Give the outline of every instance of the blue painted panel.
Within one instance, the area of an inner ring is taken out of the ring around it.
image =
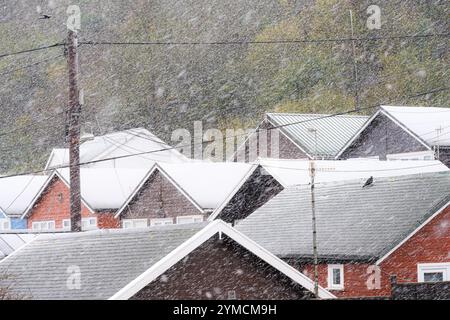
[[[11,218],[11,229],[27,229],[27,219],[13,218]]]

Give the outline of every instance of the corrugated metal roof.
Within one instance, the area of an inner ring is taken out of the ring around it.
[[[284,126],[279,129],[293,140],[312,157],[315,153],[318,157],[329,158],[335,156],[338,152],[356,133],[369,118],[365,116],[347,115],[331,116],[323,114],[304,114],[282,113],[268,113],[267,118],[274,126]],[[310,131],[311,128],[317,131],[317,147],[316,144],[315,133]]]

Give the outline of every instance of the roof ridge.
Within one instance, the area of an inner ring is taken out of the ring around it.
[[[374,178],[376,182],[381,180],[383,182],[393,182],[409,180],[416,180],[419,178],[423,179],[424,178],[429,178],[439,176],[447,176],[450,180],[450,171],[441,171],[437,172],[423,172],[410,174],[406,175],[402,175],[383,177],[378,177]],[[360,185],[363,178],[354,178],[356,179],[347,180],[327,181],[321,182],[316,184],[321,187],[343,185],[356,185],[356,184]],[[293,189],[304,186],[306,186],[309,184],[299,184],[295,185],[291,185],[285,188],[287,190]],[[367,178],[371,177],[368,174]],[[450,190],[449,193],[450,196]]]
[[[201,229],[210,223],[208,222],[203,222],[201,223],[196,223],[178,224],[162,226],[151,226],[144,228],[137,228],[123,229],[119,228],[113,229],[101,229],[79,232],[56,232],[52,233],[38,234],[37,241],[42,241],[49,240],[57,238],[59,239],[74,238],[79,238],[93,236],[113,236],[117,235],[130,234],[139,234],[148,233],[154,231],[168,231],[173,230],[196,229]]]
[[[294,113],[290,112],[286,113],[280,112],[268,112],[270,113],[266,113],[266,115],[277,115],[304,116],[310,116],[325,117],[329,116],[329,117],[333,116],[334,117],[339,117],[358,118],[369,118],[369,116],[361,115],[352,115],[348,114],[338,115],[331,114],[311,113]]]

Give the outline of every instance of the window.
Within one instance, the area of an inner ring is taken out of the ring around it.
[[[425,264],[418,264],[418,282],[435,282],[450,281],[450,263],[429,263]]]
[[[148,225],[147,219],[126,219],[122,220],[122,228],[126,229],[139,228],[146,228]]]
[[[96,217],[92,217],[90,218],[82,218],[82,230],[90,230],[97,229],[97,219]],[[69,219],[66,219],[62,220],[62,230],[66,231],[70,231],[71,229],[71,220]]]
[[[412,152],[406,153],[392,154],[388,154],[387,156],[387,160],[433,160],[435,159],[434,152],[432,151],[424,151],[422,152]]]
[[[64,219],[62,222],[62,229],[65,230],[70,231],[71,229],[71,223],[70,219]]]
[[[10,230],[11,228],[10,220],[8,219],[0,219],[0,230],[3,231]]]
[[[82,229],[84,230],[88,230],[97,229],[97,218],[95,217],[91,217],[93,218],[82,218]]]
[[[236,291],[234,290],[229,290],[228,293],[228,300],[235,300],[237,299],[236,295]]]
[[[150,221],[150,225],[153,226],[157,226],[172,225],[173,223],[173,218],[157,218],[155,219],[151,219]]]
[[[32,230],[39,231],[51,231],[55,230],[55,221],[35,221],[33,222],[32,223]]]
[[[176,218],[177,224],[181,224],[196,223],[203,222],[203,216],[201,215],[195,215],[193,216],[179,216]]]
[[[328,265],[328,289],[336,290],[340,290],[344,289],[344,266],[340,264],[336,264],[332,265]]]

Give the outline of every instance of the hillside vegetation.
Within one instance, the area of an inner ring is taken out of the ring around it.
[[[80,45],[81,86],[84,91],[83,122],[97,134],[133,127],[144,126],[169,142],[172,130],[179,128],[193,129],[193,121],[203,121],[204,128],[254,127],[266,111],[332,113],[355,108],[355,92],[359,92],[359,106],[365,107],[380,103],[448,107],[449,92],[444,90],[428,94],[420,94],[448,87],[448,37],[405,38],[405,35],[440,34],[448,32],[448,1],[438,1],[260,0],[194,0],[74,1],[22,1],[7,1],[0,11],[0,54],[57,43],[65,40],[66,7],[70,4],[79,4],[82,14],[80,41],[145,42],[205,42],[228,41],[233,44],[147,45]],[[43,167],[51,147],[64,147],[65,118],[64,111],[67,104],[67,69],[62,46],[46,50],[0,58],[1,83],[0,88],[0,172],[20,172]],[[349,9],[353,11],[355,38],[377,37],[382,39],[356,41],[353,55],[352,41],[282,42],[286,40],[351,38]],[[367,7],[372,4],[380,5],[382,24],[381,30],[370,30],[366,27]],[[51,15],[51,19],[38,19],[37,4],[45,14]],[[359,83],[354,82],[354,65],[356,59]]]

